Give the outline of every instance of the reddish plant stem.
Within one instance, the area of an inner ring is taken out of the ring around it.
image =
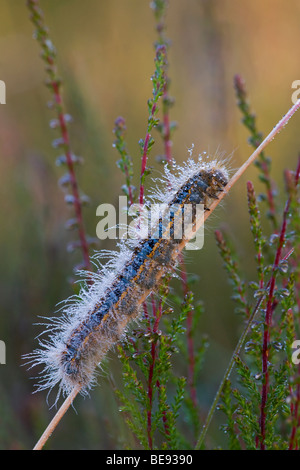
[[[151,364],[149,369],[148,384],[148,390],[149,404],[150,404],[147,416],[147,423],[148,439],[149,447],[152,442],[151,434],[152,418],[152,406],[153,398],[152,383],[154,367],[155,366],[157,343],[156,345],[156,341],[151,344]],[[159,305],[159,315],[157,315],[156,311],[156,306],[155,301],[153,295],[151,296],[152,308],[153,316],[157,317],[152,331],[151,324],[146,303],[144,303],[143,308],[145,317],[148,321],[148,325],[147,329],[150,334],[157,332],[160,320],[162,316],[162,312],[161,305]],[[165,429],[166,435],[170,435],[169,426],[168,426],[166,410],[162,410],[162,419]],[[159,394],[161,385],[159,380],[157,380],[156,384]]]
[[[284,211],[284,215],[280,235],[279,242],[273,266],[267,302],[263,338],[262,360],[263,384],[262,386],[261,403],[260,424],[261,436],[260,446],[261,450],[265,450],[265,441],[266,411],[265,412],[269,385],[269,375],[268,364],[269,350],[270,332],[273,310],[274,294],[276,279],[276,273],[278,268],[285,239],[287,221],[287,217],[289,206],[289,200],[288,200]]]
[[[270,331],[273,311],[274,309],[274,295],[276,279],[276,276],[281,257],[282,250],[284,246],[287,224],[287,220],[291,201],[291,197],[289,197],[286,203],[283,215],[283,220],[280,233],[278,245],[272,270],[272,273],[267,301],[263,338],[262,361],[262,370],[264,379],[263,381],[261,399],[260,428],[261,432],[260,445],[261,450],[265,450],[266,414],[266,406],[269,384],[269,378],[268,361],[269,353]],[[300,159],[299,157],[295,178],[295,184],[298,184],[300,172]]]
[[[300,425],[299,407],[300,403],[300,384],[297,382],[296,389],[296,398],[294,403],[291,399],[291,414],[293,417],[293,424],[290,439],[289,450],[298,450],[298,442],[296,438],[296,434],[297,430]],[[300,284],[296,280],[295,284],[296,296],[297,300],[298,312],[300,309],[300,294],[299,296],[300,288]],[[294,267],[296,271],[299,264],[299,255],[293,260]],[[291,398],[293,395],[293,389],[290,383],[289,387]],[[300,377],[300,363],[298,366],[298,377]],[[291,309],[291,313],[293,316],[293,312]]]
[[[67,165],[70,177],[72,192],[74,199],[74,205],[76,217],[78,225],[78,232],[84,261],[84,265],[87,270],[91,270],[91,266],[89,253],[89,249],[85,233],[82,214],[82,206],[80,201],[80,197],[79,193],[77,180],[72,159],[72,153],[70,147],[70,142],[69,135],[62,107],[63,107],[62,99],[57,82],[52,82],[52,87],[56,104],[59,108],[58,117],[60,125],[62,139],[64,144],[66,160]],[[48,63],[53,66],[53,60],[48,56]]]

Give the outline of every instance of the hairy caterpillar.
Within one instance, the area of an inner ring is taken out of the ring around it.
[[[156,238],[145,237],[138,240],[121,241],[119,252],[111,256],[108,262],[103,266],[99,274],[93,274],[93,284],[82,289],[78,299],[71,299],[62,310],[62,316],[52,319],[45,330],[50,333],[48,340],[38,340],[41,348],[28,355],[32,366],[39,364],[44,365],[38,390],[50,388],[59,385],[58,397],[61,392],[68,394],[79,385],[82,393],[86,393],[96,380],[96,369],[107,353],[124,335],[129,324],[140,316],[141,311],[140,306],[150,293],[156,289],[162,276],[175,267],[180,251],[184,248],[184,233],[180,239],[176,236],[174,225],[174,213],[166,228],[161,227],[161,220],[158,214],[156,223],[158,228]],[[199,155],[199,161],[195,162],[191,157],[183,166],[173,166],[177,171],[176,175],[166,168],[163,178],[165,187],[161,190],[157,190],[153,198],[158,202],[166,203],[168,207],[173,206],[180,212],[186,204],[203,204],[205,210],[209,210],[211,203],[225,187],[228,182],[228,173],[225,167],[216,160],[205,164]],[[166,238],[165,229],[172,235]],[[195,212],[193,212],[193,223],[195,223]]]

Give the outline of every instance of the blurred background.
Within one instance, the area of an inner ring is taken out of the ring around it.
[[[22,367],[22,355],[30,352],[38,345],[35,337],[40,331],[35,325],[39,315],[51,316],[57,303],[73,293],[69,280],[73,275],[73,267],[80,259],[80,253],[68,253],[66,247],[72,236],[63,226],[72,213],[65,203],[58,182],[64,171],[54,163],[59,153],[51,144],[59,134],[48,126],[54,113],[46,107],[51,95],[44,83],[45,72],[25,1],[2,0],[0,7],[0,79],[6,82],[6,105],[0,105],[0,248],[1,252],[0,289],[1,298],[0,337],[6,344],[6,365],[0,365],[0,449],[20,449],[32,447],[54,413],[46,404],[46,393],[32,394],[34,372]],[[171,42],[169,57],[170,95],[176,99],[170,117],[179,123],[173,137],[173,157],[179,162],[184,162],[193,143],[195,156],[201,152],[232,154],[231,168],[238,168],[252,152],[247,140],[248,135],[241,123],[233,87],[233,76],[239,72],[245,79],[252,107],[256,111],[258,128],[266,135],[291,106],[292,82],[300,79],[298,48],[300,37],[300,3],[296,0],[256,0],[241,2],[237,0],[171,0],[167,16],[167,35]],[[134,0],[87,1],[71,0],[40,0],[51,37],[57,50],[59,72],[64,84],[63,90],[66,110],[75,120],[69,127],[73,152],[86,160],[77,173],[80,187],[91,199],[91,205],[83,211],[88,234],[96,237],[96,207],[102,203],[116,204],[125,178],[115,164],[119,156],[112,146],[114,121],[120,115],[126,119],[128,147],[134,163],[136,186],[140,172],[139,139],[145,137],[147,121],[147,100],[152,94],[151,77],[154,71],[154,43],[156,37],[154,16],[148,1]],[[214,229],[223,228],[229,232],[238,253],[244,278],[255,280],[254,255],[248,221],[246,190],[246,181],[252,179],[258,194],[262,187],[256,169],[253,165],[240,180],[206,226],[204,250],[186,253],[188,271],[199,275],[195,296],[204,301],[205,309],[201,332],[208,333],[210,346],[197,388],[198,397],[205,417],[243,327],[241,320],[234,312],[231,292],[214,239]],[[49,442],[49,448],[122,449],[126,429],[107,380],[104,378],[88,399],[78,398],[75,412],[70,410]],[[273,161],[272,174],[280,193],[283,189],[283,171],[286,167],[294,169],[300,146],[300,116],[296,114],[285,130],[267,147]],[[155,176],[161,169],[154,156],[163,152],[158,134],[152,134],[158,139],[149,161]],[[222,442],[217,419],[208,433],[212,448]],[[109,365],[117,376],[119,372],[118,358],[111,353]],[[98,248],[114,248],[113,243],[103,242]]]

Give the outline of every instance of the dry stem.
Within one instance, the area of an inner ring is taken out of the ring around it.
[[[68,396],[55,415],[49,424],[37,443],[33,449],[34,450],[41,450],[57,426],[61,419],[64,415],[73,402],[76,396],[79,392],[81,387],[77,386]]]

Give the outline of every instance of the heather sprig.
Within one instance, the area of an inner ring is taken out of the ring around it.
[[[186,311],[184,307],[178,318],[172,320],[169,324],[168,332],[164,332],[158,327],[161,319],[170,315],[170,309],[164,307],[169,290],[166,280],[160,291],[160,299],[158,305],[152,300],[151,314],[145,307],[144,317],[139,328],[134,330],[128,339],[119,348],[120,359],[123,365],[123,377],[124,391],[116,390],[117,395],[120,402],[122,411],[126,412],[126,421],[132,431],[143,447],[147,449],[153,449],[157,448],[172,449],[178,448],[180,437],[178,432],[177,421],[180,409],[184,398],[185,386],[185,381],[184,377],[175,378],[172,368],[171,358],[177,350],[176,343],[184,331],[184,322],[186,318]],[[175,380],[176,390],[172,400],[168,396],[170,386]]]
[[[233,403],[232,389],[230,380],[228,378],[224,383],[222,390],[222,403],[219,403],[217,410],[222,411],[226,416],[227,420],[226,424],[221,425],[221,430],[227,435],[228,439],[228,450],[241,450],[241,445],[237,436],[236,423],[236,411],[238,406],[237,402]]]
[[[262,357],[262,372],[264,376],[264,379],[262,387],[261,416],[260,415],[261,434],[260,443],[261,449],[265,449],[266,443],[265,444],[266,436],[266,424],[267,420],[266,411],[268,394],[269,378],[269,362],[270,360],[269,355],[271,328],[273,313],[280,298],[291,294],[284,286],[279,291],[277,286],[277,296],[276,293],[276,279],[279,272],[280,263],[282,256],[282,252],[284,248],[287,229],[289,212],[291,201],[291,196],[289,196],[284,209],[281,228],[280,232],[271,275],[269,291],[268,292],[265,318]],[[295,185],[297,185],[299,180],[300,166],[300,158],[299,161],[295,176]]]
[[[239,386],[235,387],[227,381],[223,386],[221,410],[226,414],[228,422],[223,429],[228,433],[230,448],[240,448],[241,443],[249,449],[293,448],[297,446],[296,441],[298,413],[298,398],[294,399],[290,412],[294,413],[293,425],[289,442],[287,432],[279,431],[289,414],[288,396],[299,397],[297,385],[294,396],[291,383],[295,382],[295,371],[291,364],[291,342],[294,337],[295,320],[299,315],[294,278],[298,268],[293,261],[293,252],[298,250],[297,230],[292,231],[293,219],[290,214],[299,212],[299,201],[296,190],[299,178],[300,164],[298,164],[293,180],[286,174],[287,184],[287,198],[281,219],[281,226],[278,233],[276,228],[271,236],[264,235],[261,227],[259,206],[252,182],[247,182],[248,207],[253,238],[258,279],[250,282],[248,286],[254,290],[254,298],[261,298],[261,304],[249,331],[243,354],[235,355],[235,368]],[[236,267],[236,263],[221,233],[217,231],[216,235],[219,248],[236,295],[235,299],[243,303],[245,299],[245,284],[239,277]],[[280,220],[279,205],[276,205],[275,219]],[[268,249],[268,257],[264,256],[264,249]],[[229,385],[232,391],[232,399],[229,393]],[[268,265],[269,258],[273,258],[272,263]]]
[[[66,166],[68,172],[62,176],[59,181],[60,185],[65,192],[65,202],[74,207],[75,217],[70,219],[66,223],[67,230],[77,230],[79,240],[69,243],[68,247],[68,251],[72,251],[78,247],[82,250],[83,262],[76,267],[76,269],[82,269],[91,270],[90,253],[90,245],[95,243],[95,239],[87,236],[83,221],[82,210],[83,206],[88,204],[89,200],[88,196],[82,193],[79,188],[75,171],[75,166],[82,163],[82,158],[74,154],[71,147],[68,124],[72,119],[70,115],[65,112],[65,107],[62,94],[62,81],[58,74],[56,60],[56,49],[51,40],[47,26],[45,25],[43,13],[39,5],[39,0],[27,0],[27,6],[30,13],[30,18],[35,27],[34,37],[38,42],[41,48],[41,58],[46,64],[46,69],[47,77],[46,84],[52,94],[52,100],[48,106],[56,112],[56,118],[51,119],[50,124],[50,128],[60,130],[60,136],[53,141],[53,147],[59,149],[63,152],[57,159],[57,164]]]
[[[249,130],[250,134],[248,141],[253,148],[257,148],[261,143],[263,139],[263,134],[256,128],[256,115],[251,109],[250,104],[247,98],[247,94],[245,82],[239,74],[234,77],[234,84],[237,100],[237,105],[242,114],[242,122],[247,129]],[[276,229],[277,225],[276,214],[276,210],[274,197],[275,193],[274,180],[273,182],[270,175],[271,169],[271,159],[265,155],[264,151],[259,153],[259,158],[255,161],[255,165],[260,169],[259,178],[266,186],[266,194],[261,194],[260,197],[267,201],[268,209],[267,215],[272,222],[274,228]]]
[[[261,220],[260,213],[255,192],[254,187],[250,180],[247,184],[248,208],[250,216],[250,225],[253,237],[254,244],[256,255],[256,259],[258,275],[258,285],[261,290],[264,284],[264,256],[263,251],[266,241],[262,233]]]
[[[221,231],[217,230],[215,233],[216,241],[221,255],[224,262],[224,266],[229,276],[230,281],[233,287],[233,292],[232,299],[240,306],[235,310],[239,313],[243,313],[248,318],[250,310],[246,296],[246,283],[242,280],[238,271],[238,265],[234,255],[228,244],[225,240],[224,236]]]
[[[127,150],[127,145],[125,140],[126,126],[125,119],[122,117],[118,117],[115,121],[114,133],[116,138],[113,145],[119,153],[121,157],[117,162],[117,166],[122,172],[125,176],[126,183],[121,187],[125,195],[128,196],[130,205],[134,203],[136,188],[132,185],[133,171],[133,164],[132,159]]]
[[[140,178],[140,182],[139,203],[143,205],[144,199],[144,189],[146,176],[150,173],[150,169],[146,167],[150,151],[153,146],[155,141],[151,134],[153,128],[157,127],[159,120],[157,116],[159,109],[158,104],[159,100],[163,94],[165,82],[166,49],[165,45],[159,45],[156,47],[155,64],[155,71],[151,78],[153,85],[152,98],[149,98],[148,103],[148,116],[147,129],[145,138],[139,140],[140,151],[142,156],[142,160]]]
[[[172,158],[172,142],[171,138],[174,131],[177,127],[177,123],[170,120],[170,109],[174,103],[174,98],[169,95],[170,81],[168,74],[168,51],[170,43],[169,39],[166,36],[166,15],[168,4],[168,0],[156,0],[151,2],[151,6],[154,11],[154,14],[156,22],[156,30],[158,34],[158,38],[155,44],[155,48],[163,46],[165,49],[164,77],[162,103],[162,119],[156,126],[162,138],[164,145],[164,155],[157,158],[161,161],[165,161],[171,164]]]

